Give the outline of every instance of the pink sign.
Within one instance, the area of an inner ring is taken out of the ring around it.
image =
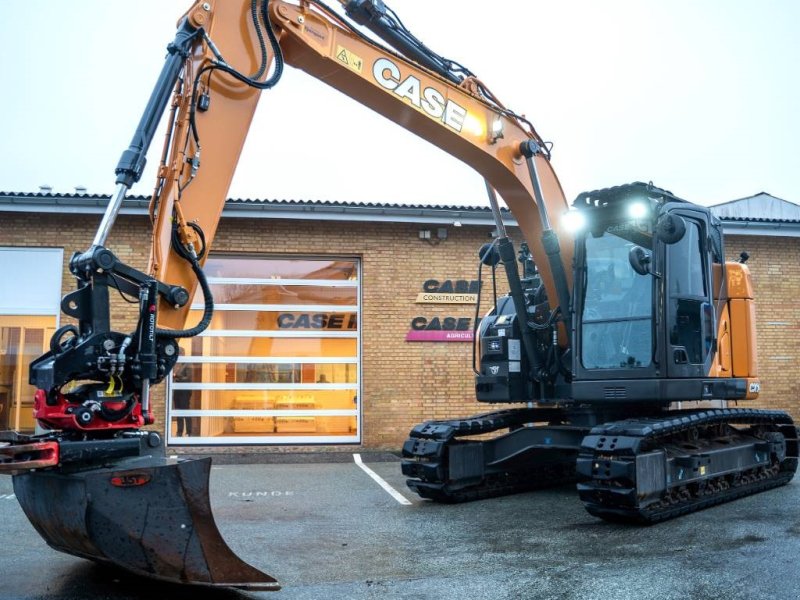
[[[469,330],[465,331],[426,330],[412,330],[407,333],[406,341],[417,342],[471,342],[473,339],[473,331]]]

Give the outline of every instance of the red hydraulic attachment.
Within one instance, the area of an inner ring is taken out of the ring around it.
[[[0,441],[0,474],[7,474],[27,470],[57,466],[59,462],[59,444],[55,441],[43,441],[24,444],[12,444],[5,446]]]
[[[138,429],[147,424],[142,414],[141,405],[136,397],[132,396],[128,401],[133,403],[130,411],[126,411],[126,401],[113,402],[107,400],[103,403],[106,409],[117,413],[117,420],[108,420],[108,418],[94,418],[94,413],[90,408],[72,403],[60,392],[54,392],[57,400],[54,404],[47,403],[47,392],[41,388],[35,392],[34,401],[34,416],[44,428],[58,430],[97,431],[123,430]]]

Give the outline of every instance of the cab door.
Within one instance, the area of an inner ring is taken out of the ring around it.
[[[664,285],[667,372],[670,378],[703,378],[710,367],[714,345],[715,317],[711,294],[711,254],[708,219],[705,214],[689,210],[677,210],[673,212],[684,218],[686,225],[685,235],[677,242],[666,246],[666,274]]]

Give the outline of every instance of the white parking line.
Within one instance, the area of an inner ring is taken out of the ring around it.
[[[364,471],[401,505],[412,505],[412,502],[406,498],[396,490],[382,478],[363,463],[360,454],[354,452],[353,457],[355,463]]]

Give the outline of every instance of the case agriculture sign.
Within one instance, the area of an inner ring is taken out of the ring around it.
[[[472,317],[460,316],[436,316],[430,317],[421,315],[413,318],[410,324],[410,330],[407,334],[405,340],[411,342],[471,342],[473,338]],[[463,280],[445,280],[429,279],[422,284],[422,292],[418,294],[416,300],[416,304],[467,304],[472,305],[476,303],[480,289],[480,282]]]
[[[472,318],[466,317],[434,317],[430,319],[423,316],[418,316],[411,321],[411,330],[407,333],[406,341],[449,342],[471,342],[473,338],[473,331],[471,326]]]

